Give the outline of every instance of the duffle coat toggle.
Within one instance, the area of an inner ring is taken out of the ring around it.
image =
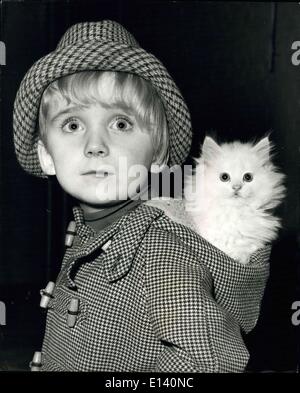
[[[77,298],[72,298],[69,305],[67,312],[67,325],[71,328],[73,328],[74,327],[76,323],[77,317],[80,311],[79,310],[79,299]]]
[[[45,289],[42,289],[40,292],[41,296],[40,307],[46,309],[48,306],[50,299],[53,298],[53,292],[55,287],[55,283],[51,281],[49,281]]]
[[[40,351],[36,351],[34,354],[32,361],[29,364],[30,370],[33,371],[40,371],[40,370],[42,366],[42,353]]]
[[[108,281],[113,282],[125,276],[130,269],[132,261],[137,250],[152,221],[164,214],[162,210],[153,208],[150,215],[145,216],[145,220],[141,220],[138,225],[130,220],[130,213],[119,220],[102,233],[101,232],[93,237],[94,231],[89,227],[85,225],[83,215],[81,209],[75,208],[73,209],[76,225],[77,234],[80,238],[82,246],[78,249],[75,248],[64,261],[66,268],[66,276],[67,285],[72,289],[76,289],[76,280],[71,278],[75,276],[77,263],[80,259],[86,257],[97,250],[99,250],[99,263],[103,263],[103,268]],[[134,239],[134,246],[128,249],[128,239],[119,235],[121,226],[125,226],[122,229]]]
[[[75,221],[70,221],[70,222],[67,229],[66,233],[65,242],[65,246],[67,247],[71,247],[73,243],[75,235],[76,235],[76,225]]]

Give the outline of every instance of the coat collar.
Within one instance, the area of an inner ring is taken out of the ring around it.
[[[111,241],[109,247],[104,251],[106,255],[101,261],[104,265],[104,272],[109,282],[112,282],[124,276],[129,271],[134,256],[140,244],[152,221],[164,214],[162,210],[143,204],[126,214],[96,235],[93,229],[84,224],[84,219],[82,210],[77,207],[73,209],[74,218],[76,223],[76,231],[82,247],[77,247],[69,257],[66,264],[67,268],[67,282],[69,287],[75,288],[76,284],[71,278],[71,272],[75,267],[76,263],[79,259],[87,256],[106,245],[108,241]]]

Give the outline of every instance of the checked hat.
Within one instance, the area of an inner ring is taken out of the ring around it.
[[[164,106],[168,123],[169,137],[169,160],[168,165],[182,164],[189,153],[192,137],[190,113],[178,88],[164,66],[155,56],[141,48],[135,39],[125,28],[115,21],[105,20],[104,21],[79,23],[72,26],[65,32],[54,51],[43,57],[34,64],[25,75],[21,83],[15,99],[13,117],[14,141],[17,158],[23,169],[31,174],[41,177],[45,177],[40,166],[37,153],[38,132],[37,131],[39,107],[42,95],[47,86],[56,79],[78,72],[99,70],[106,71],[120,71],[135,74],[150,82],[160,96]]]

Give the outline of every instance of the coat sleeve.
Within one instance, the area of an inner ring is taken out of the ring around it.
[[[208,267],[199,261],[195,253],[171,233],[163,231],[152,231],[152,235],[148,239],[145,249],[145,260],[146,270],[145,277],[146,295],[149,317],[156,335],[163,345],[163,349],[156,360],[156,365],[153,371],[160,372],[241,372],[245,369],[249,356],[241,335],[241,331],[238,321],[225,309],[215,301],[213,294],[213,279]]]

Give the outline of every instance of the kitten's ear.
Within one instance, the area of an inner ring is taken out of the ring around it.
[[[206,162],[208,162],[214,160],[219,153],[220,155],[221,149],[220,147],[211,137],[207,136],[206,136],[203,143],[202,148],[202,156]]]
[[[268,137],[265,137],[256,144],[253,148],[255,152],[259,155],[264,162],[268,161],[270,159],[271,145],[271,144]]]

